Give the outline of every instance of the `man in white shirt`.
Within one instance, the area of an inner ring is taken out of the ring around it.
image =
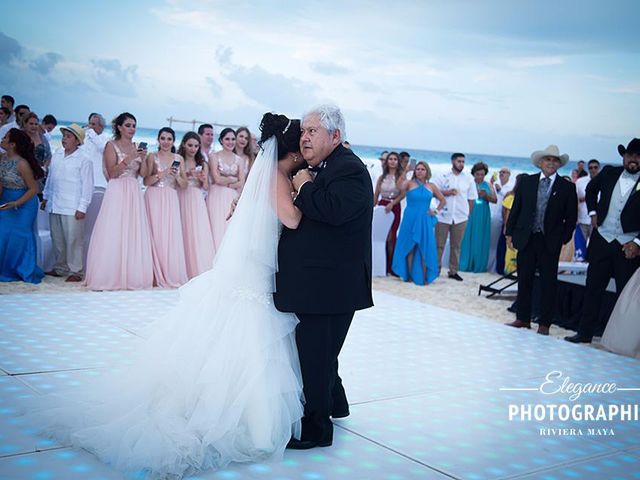
[[[586,188],[591,179],[595,177],[600,172],[600,164],[598,160],[593,159],[588,162],[589,175],[580,177],[576,180],[576,188],[578,199],[578,224],[585,241],[588,242],[593,229],[591,222],[591,217],[589,216],[586,204]]]
[[[198,127],[198,134],[200,137],[201,146],[201,151],[205,158],[208,159],[210,154],[214,152],[214,127],[210,124],[203,124]]]
[[[57,119],[51,114],[46,114],[42,119],[40,126],[42,132],[49,143],[52,143],[52,138],[51,133],[57,125]]]
[[[83,255],[84,233],[84,219],[91,200],[93,189],[93,171],[92,166],[83,149],[79,148],[83,143],[85,136],[85,130],[75,123],[67,127],[61,127],[63,148],[56,151],[52,157],[43,194],[44,199],[40,207],[49,211],[50,230],[56,261],[52,271],[46,274],[58,277],[68,275],[66,282],[81,282],[84,269]]]
[[[85,131],[85,138],[81,148],[84,149],[86,155],[92,163],[94,183],[94,190],[98,190],[102,192],[106,189],[107,183],[103,169],[103,155],[106,144],[110,138],[109,133],[105,130],[106,122],[103,116],[95,112],[90,118],[88,126]]]
[[[475,201],[478,197],[476,185],[472,176],[463,171],[466,157],[461,153],[454,153],[451,157],[452,168],[450,172],[436,178],[434,182],[446,198],[446,205],[439,213],[437,217],[438,221],[436,225],[436,239],[439,265],[441,261],[442,255],[448,237],[450,245],[450,255],[448,277],[459,281],[463,280],[458,274],[460,254],[460,248],[469,216],[472,210]]]

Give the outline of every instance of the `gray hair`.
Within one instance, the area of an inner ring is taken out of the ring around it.
[[[305,113],[302,117],[302,123],[304,123],[304,119],[312,115],[316,114],[319,116],[321,125],[328,130],[331,135],[336,131],[340,131],[340,142],[346,141],[346,133],[344,116],[338,106],[331,104],[323,104],[315,107]]]
[[[95,117],[98,119],[98,123],[99,123],[101,127],[106,127],[106,121],[104,117],[101,114],[97,113],[93,113],[95,114],[91,115],[91,118]]]

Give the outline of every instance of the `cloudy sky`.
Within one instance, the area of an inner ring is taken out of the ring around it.
[[[82,119],[93,110],[111,118],[124,109],[136,114],[140,127],[163,127],[167,116],[255,126],[264,111],[275,111],[297,116],[316,103],[332,100],[345,110],[349,141],[359,144],[524,156],[553,142],[574,158],[598,158],[617,162],[615,146],[640,134],[640,2],[633,0],[523,0],[263,1],[173,0],[100,2],[68,0],[58,3],[29,0],[4,0],[0,40],[0,92],[11,94],[40,114],[53,113],[60,119]]]

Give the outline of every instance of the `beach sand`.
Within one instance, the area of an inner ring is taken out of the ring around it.
[[[514,320],[516,316],[507,310],[515,298],[514,293],[487,298],[487,293],[478,294],[479,286],[488,284],[498,278],[497,274],[483,273],[462,273],[464,282],[453,281],[445,276],[437,279],[432,284],[425,286],[418,286],[409,282],[404,282],[394,277],[377,277],[373,279],[373,289],[379,291],[405,298],[490,320],[502,324]],[[22,282],[10,282],[0,284],[0,294],[64,294],[90,291],[79,283],[66,283],[63,278],[57,278],[46,276],[40,285],[27,284]],[[560,338],[566,335],[572,335],[574,332],[552,325],[550,335]],[[534,324],[530,334],[535,334],[536,327]]]

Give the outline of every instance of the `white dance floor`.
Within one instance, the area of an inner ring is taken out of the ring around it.
[[[340,360],[341,371],[351,404],[351,417],[336,421],[334,446],[306,451],[286,451],[283,462],[235,465],[220,471],[203,473],[191,479],[389,479],[536,479],[545,480],[584,479],[593,480],[640,479],[640,421],[616,418],[596,421],[509,419],[509,409],[522,404],[545,408],[550,405],[637,406],[640,402],[640,361],[506,327],[494,322],[375,292],[376,307],[356,314]],[[165,310],[176,299],[176,291],[159,291],[0,296],[0,479],[24,480],[75,479],[143,479],[143,473],[124,476],[86,452],[37,436],[18,414],[25,399],[79,384],[119,363],[141,341],[136,333]],[[552,388],[540,386],[551,371],[559,371],[573,383],[616,383],[615,393],[587,393],[572,402],[565,393],[550,394]]]

